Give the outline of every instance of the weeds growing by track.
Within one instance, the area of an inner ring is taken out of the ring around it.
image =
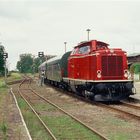
[[[2,134],[3,140],[7,140],[7,131],[8,127],[6,122],[4,120],[1,125],[0,123],[0,128],[2,132]]]
[[[84,127],[80,124],[76,122],[70,117],[62,113],[61,113],[54,107],[53,106],[39,100],[37,101],[39,102],[32,103],[33,107],[37,112],[42,119],[47,125],[52,132],[56,137],[59,140],[68,139],[72,139],[91,140],[100,140],[100,138],[88,129]],[[42,139],[40,140],[45,140],[46,137],[42,135],[48,134],[41,127],[41,125],[39,129],[39,124],[38,119],[34,115],[29,109],[26,103],[19,97],[18,98],[18,102],[24,117],[26,123],[31,135],[34,140],[36,137]],[[31,98],[30,101],[32,102]]]
[[[45,130],[38,120],[38,119],[32,112],[29,108],[25,101],[19,97],[17,99],[19,106],[21,110],[27,126],[31,135],[32,138],[35,139],[46,140],[50,140],[52,139],[48,136],[50,135],[47,135]]]

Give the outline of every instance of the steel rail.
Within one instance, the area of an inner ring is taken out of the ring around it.
[[[135,97],[130,97],[126,100],[136,102],[140,103],[140,99],[134,98]]]
[[[82,122],[82,121],[72,115],[61,108],[60,107],[49,100],[40,95],[36,92],[30,87],[30,90],[35,94],[41,98],[45,101],[58,109],[64,113],[69,116],[73,119],[78,122],[85,127],[94,133],[102,139],[105,140],[110,140],[104,136],[96,130]]]
[[[129,103],[128,103],[124,101],[119,102],[122,103],[123,107],[124,106],[130,107],[135,109],[140,110],[140,106],[139,106]]]
[[[121,109],[119,109],[115,107],[103,104],[104,103],[98,103],[96,104],[102,107],[107,108],[111,110],[125,114],[130,117],[137,120],[140,120],[140,116],[134,114],[123,110]]]
[[[22,94],[20,87],[21,87],[21,85],[28,79],[24,79],[20,84],[18,90],[18,91],[20,95],[27,104],[31,109],[32,111],[37,117],[46,130],[50,135],[51,136],[53,140],[58,140],[56,138],[51,131],[46,125],[40,117],[35,110],[31,105],[25,98]]]

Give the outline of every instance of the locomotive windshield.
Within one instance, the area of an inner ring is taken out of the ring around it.
[[[71,55],[78,54],[86,54],[90,52],[90,46],[81,46],[83,47],[78,48],[80,47],[75,48],[72,52]]]
[[[82,46],[81,48],[80,46],[78,53],[81,54],[86,54],[90,52],[90,46]]]

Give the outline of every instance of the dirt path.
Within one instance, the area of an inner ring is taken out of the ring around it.
[[[4,90],[4,91],[0,93],[0,140],[6,139],[4,140],[29,140],[29,139],[26,132],[25,127],[24,127],[16,105],[14,99],[12,95],[8,90]]]

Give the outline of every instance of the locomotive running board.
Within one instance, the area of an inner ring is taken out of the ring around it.
[[[63,81],[68,82],[73,82],[71,81],[76,82],[80,84],[88,82],[95,82],[93,83],[102,82],[133,82],[133,80],[87,80],[79,79],[67,78],[63,78]]]

